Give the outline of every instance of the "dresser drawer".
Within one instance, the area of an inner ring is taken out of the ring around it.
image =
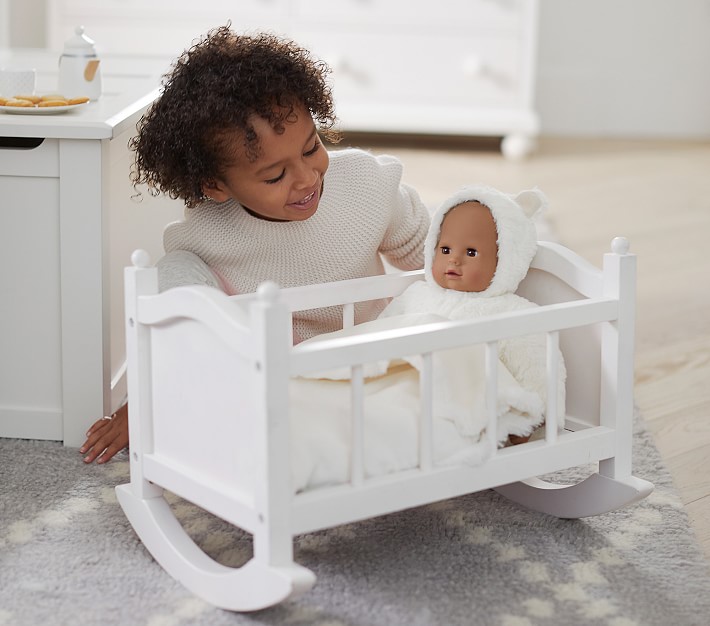
[[[33,177],[59,177],[59,140],[55,139],[36,140],[31,138],[24,138],[0,137],[0,170],[5,175],[10,176]],[[39,141],[39,145],[34,145]]]
[[[520,42],[512,36],[474,35],[465,39],[433,34],[422,37],[411,34],[401,34],[395,40],[385,35],[340,35],[301,31],[296,33],[296,37],[332,66],[333,72],[332,78],[337,111],[337,101],[359,102],[372,104],[397,102],[438,105],[444,107],[454,105],[477,107],[516,106],[521,100]]]
[[[365,26],[371,29],[385,28],[391,36],[399,36],[400,27],[406,28],[418,26],[426,30],[437,28],[446,28],[447,33],[481,29],[514,30],[521,26],[521,4],[528,0],[440,0],[436,2],[418,2],[414,3],[410,0],[297,0],[294,7],[295,17],[304,22],[318,23],[347,24],[352,27]]]
[[[48,3],[48,22],[51,26],[48,37],[48,47],[61,50],[66,39],[72,36],[76,25],[83,24],[86,35],[93,39],[100,54],[124,54],[128,52],[143,55],[165,55],[171,60],[188,48],[194,40],[201,37],[208,31],[231,21],[233,30],[240,32],[262,30],[286,32],[290,0],[202,0],[198,2],[183,2],[177,3],[173,0],[110,0],[63,0]],[[126,39],[130,32],[130,42]]]
[[[197,2],[178,2],[171,0],[112,0],[60,0],[50,3],[56,5],[55,11],[59,14],[89,17],[93,15],[101,15],[108,18],[137,17],[146,18],[162,17],[168,22],[212,15],[230,15],[234,21],[233,27],[238,28],[238,20],[240,16],[268,19],[277,13],[286,13],[290,0],[217,0],[201,0]],[[131,33],[131,42],[138,41]],[[220,26],[220,23],[213,23],[212,27]]]

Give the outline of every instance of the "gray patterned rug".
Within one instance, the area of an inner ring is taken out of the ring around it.
[[[113,487],[128,480],[126,454],[102,467],[84,465],[78,452],[55,443],[0,439],[0,626],[33,626],[58,624],[175,626],[192,625],[387,626],[448,626],[469,625],[494,626],[581,625],[602,626],[706,626],[710,615],[710,571],[688,526],[687,517],[643,422],[638,418],[636,428],[635,474],[656,483],[656,490],[642,503],[596,518],[568,522],[524,510],[489,491],[296,538],[296,560],[317,574],[315,589],[303,597],[254,614],[238,614],[217,610],[192,596],[157,565],[138,540],[115,499]],[[188,532],[214,557],[227,565],[239,565],[249,558],[251,546],[248,536],[183,501],[174,500],[174,506]]]

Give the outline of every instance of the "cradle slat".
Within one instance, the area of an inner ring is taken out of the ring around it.
[[[355,314],[355,307],[354,303],[346,303],[343,307],[343,328],[348,328],[354,326]]]
[[[362,365],[356,365],[351,368],[351,484],[356,487],[362,486],[364,480],[364,382],[363,369]]]
[[[422,471],[430,471],[433,465],[433,363],[432,352],[422,354],[422,368],[420,374],[420,406],[419,427],[418,431],[419,437],[419,466]]]
[[[545,420],[546,427],[545,432],[546,441],[551,444],[557,440],[558,425],[558,382],[559,360],[558,356],[559,352],[559,332],[555,331],[547,332],[546,339],[546,372],[547,388],[546,392],[547,396]]]
[[[490,451],[490,457],[494,457],[498,450],[497,424],[498,420],[498,345],[497,341],[491,341],[486,343],[485,349],[486,395],[485,400],[486,404],[487,420],[486,436]]]

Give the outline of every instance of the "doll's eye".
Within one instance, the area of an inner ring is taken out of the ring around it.
[[[467,256],[471,257],[475,257],[478,255],[478,251],[476,249],[472,248],[467,248]]]
[[[441,253],[445,255],[449,254],[450,252],[450,248],[447,246],[441,246],[440,249]]]

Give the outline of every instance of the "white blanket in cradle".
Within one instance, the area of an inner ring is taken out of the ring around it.
[[[297,491],[321,485],[347,482],[350,474],[351,403],[350,368],[342,368],[291,380],[290,400],[294,487]],[[417,356],[399,361],[370,363],[364,365],[364,468],[366,478],[412,468],[418,465],[420,402],[419,372],[422,358]],[[486,387],[484,345],[469,346],[433,353],[433,456],[436,463],[448,465],[463,463],[476,465],[483,462],[490,451],[485,435],[487,420],[485,391]],[[497,439],[500,444],[511,434],[526,435],[544,421],[544,403],[539,394],[523,389],[515,380],[503,363],[498,362]],[[406,314],[380,319],[310,339],[295,348],[334,338],[448,320],[437,314]]]

